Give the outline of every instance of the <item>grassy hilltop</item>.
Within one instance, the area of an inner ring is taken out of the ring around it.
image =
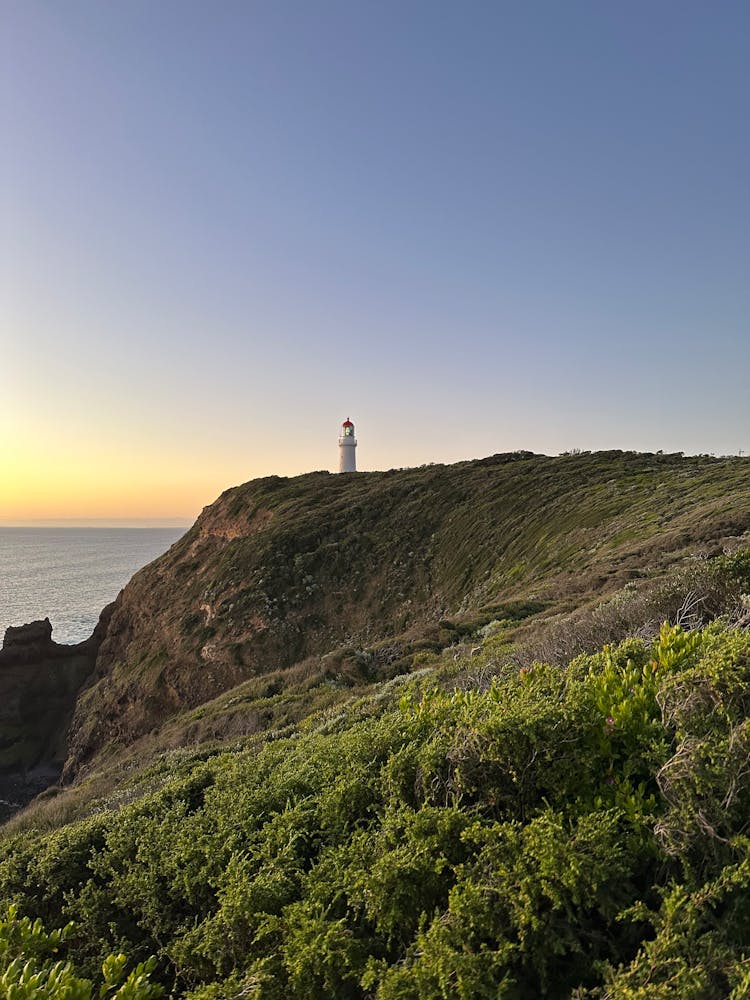
[[[194,743],[227,729],[229,736],[243,735],[284,719],[296,722],[301,708],[253,707],[254,698],[304,694],[302,712],[309,708],[309,690],[331,681],[355,685],[407,672],[420,652],[438,650],[493,620],[539,619],[580,607],[643,577],[655,578],[688,555],[712,555],[750,527],[750,479],[745,461],[612,452],[554,458],[521,453],[454,465],[343,476],[315,473],[293,479],[261,479],[225,492],[167,554],[137,575],[118,600],[97,664],[97,680],[81,697],[71,733],[68,776],[99,766],[102,752],[111,755],[151,735],[157,743],[166,723],[251,679],[250,686],[236,693],[245,708],[197,723],[189,739]],[[183,739],[173,724],[169,739]]]
[[[0,895],[18,908],[0,925],[0,953],[13,983],[30,960],[38,995],[54,996],[54,960],[60,982],[100,981],[106,957],[111,996],[213,998],[513,998],[742,998],[750,995],[750,721],[750,467],[745,460],[610,452],[550,458],[521,453],[454,465],[382,473],[259,480],[226,492],[166,555],[135,576],[114,607],[91,681],[80,695],[69,739],[68,785],[50,790],[6,826],[0,850]]]

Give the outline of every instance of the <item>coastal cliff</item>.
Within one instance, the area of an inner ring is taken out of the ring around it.
[[[521,452],[452,465],[343,476],[319,472],[288,479],[268,477],[226,491],[171,550],[135,576],[114,604],[92,676],[77,701],[69,736],[65,780],[87,773],[105,749],[108,758],[140,740],[166,746],[245,733],[298,719],[305,706],[289,707],[294,696],[326,684],[355,686],[409,671],[424,651],[437,651],[491,622],[543,621],[587,605],[644,577],[655,578],[689,557],[716,554],[750,527],[750,486],[743,461],[616,452],[550,457]],[[197,708],[236,688],[246,711],[225,711],[223,704],[195,719]],[[170,721],[193,712],[185,727]],[[283,713],[276,710],[281,696],[288,698]]]
[[[93,636],[74,647],[56,644],[48,621],[8,630],[0,657],[0,797],[18,805],[61,776],[66,785],[127,759],[142,763],[155,753],[181,746],[210,745],[293,724],[345,695],[419,668],[425,658],[462,643],[477,644],[487,629],[503,628],[509,642],[527,644],[604,601],[641,598],[681,567],[695,567],[738,546],[750,527],[750,483],[744,460],[612,452],[549,457],[520,452],[450,465],[343,476],[317,472],[290,479],[268,477],[225,491],[168,552],[138,573],[103,614]],[[614,629],[568,630],[575,638],[548,640],[536,655],[571,655],[625,634],[622,622]],[[657,614],[674,615],[679,605],[661,607]]]
[[[15,753],[20,766],[66,758],[64,777],[0,828],[0,897],[15,904],[5,927],[71,928],[64,957],[89,981],[120,952],[145,960],[168,994],[198,1000],[247,994],[273,1000],[452,996],[461,969],[461,996],[652,996],[651,985],[678,982],[669,995],[747,996],[750,781],[747,768],[750,673],[750,479],[747,460],[611,453],[550,458],[523,453],[448,466],[370,474],[258,480],[224,493],[171,550],[135,576],[104,616],[89,648],[55,649],[48,622],[35,623],[6,637],[5,724],[36,719],[36,747]],[[40,711],[52,696],[58,714]]]
[[[4,818],[25,802],[59,778],[67,755],[67,734],[77,698],[83,685],[93,672],[99,647],[107,626],[110,610],[106,608],[93,635],[84,642],[74,645],[58,644],[52,640],[52,624],[46,619],[7,629],[0,652],[0,818]]]

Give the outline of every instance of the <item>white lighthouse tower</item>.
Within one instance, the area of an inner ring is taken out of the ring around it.
[[[356,472],[356,442],[354,425],[347,416],[346,420],[342,425],[338,443],[339,445],[339,473]]]

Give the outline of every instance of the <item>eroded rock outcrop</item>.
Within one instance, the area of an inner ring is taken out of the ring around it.
[[[6,816],[59,778],[67,752],[67,735],[75,704],[81,689],[92,673],[111,610],[106,608],[91,638],[75,645],[58,644],[52,640],[52,624],[46,619],[7,629],[0,653],[0,818]]]

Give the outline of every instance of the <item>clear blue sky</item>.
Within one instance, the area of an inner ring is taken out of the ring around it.
[[[450,461],[520,448],[553,453],[573,447],[750,452],[750,4],[743,2],[396,2],[127,0],[123,2],[5,0],[0,8],[0,118],[5,154],[0,161],[2,393],[0,397],[0,459],[7,474],[0,516],[190,515],[226,486],[259,475],[335,467],[337,426],[349,414],[357,424],[362,469]]]

